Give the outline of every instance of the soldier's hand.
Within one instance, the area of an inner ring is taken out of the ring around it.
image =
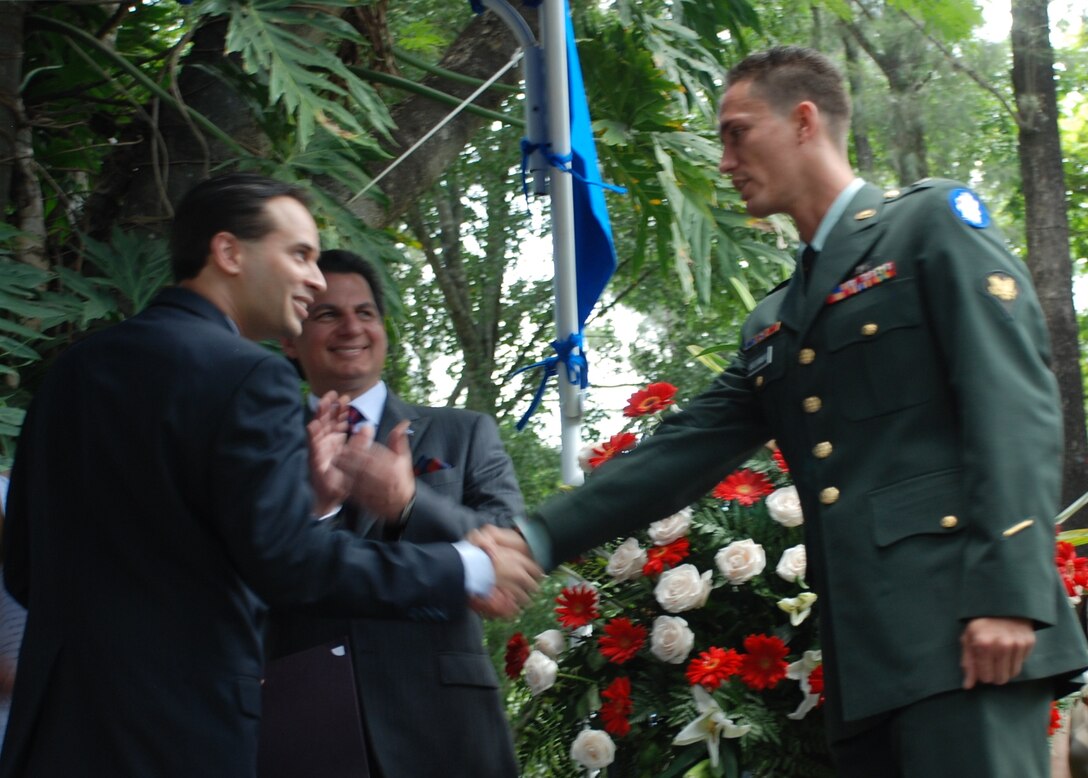
[[[1035,632],[1031,621],[1027,619],[1013,618],[979,617],[969,621],[961,637],[961,666],[964,672],[963,689],[972,689],[977,683],[1004,684],[1019,675],[1023,665],[1035,644]]]

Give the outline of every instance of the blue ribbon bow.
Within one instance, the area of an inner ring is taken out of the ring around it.
[[[517,430],[521,431],[538,408],[549,380],[558,374],[558,366],[563,363],[566,367],[568,379],[570,383],[584,390],[588,385],[588,363],[583,352],[583,336],[581,332],[571,334],[566,341],[552,341],[551,346],[556,352],[556,354],[512,372],[509,377],[513,377],[521,373],[538,368],[544,368],[543,375],[528,409],[516,425]]]

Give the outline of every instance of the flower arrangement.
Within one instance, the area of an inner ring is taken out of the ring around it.
[[[519,750],[526,764],[547,766],[543,774],[629,776],[740,776],[742,768],[755,776],[797,777],[833,775],[821,728],[822,669],[811,612],[817,596],[806,587],[801,507],[780,452],[769,446],[697,503],[660,520],[633,537],[619,539],[562,568],[565,584],[555,600],[553,627],[531,638],[517,631],[507,644],[506,673],[519,681],[521,697],[512,707]],[[601,464],[637,446],[638,437],[674,407],[675,386],[655,382],[633,395],[623,413],[630,421],[620,433],[585,450],[580,461],[589,474]]]

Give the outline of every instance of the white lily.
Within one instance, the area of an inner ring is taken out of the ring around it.
[[[785,598],[777,602],[777,606],[789,615],[791,625],[796,627],[803,623],[811,613],[812,606],[817,599],[817,594],[810,592],[802,592],[797,597],[789,598]]]
[[[711,765],[716,767],[719,762],[719,742],[721,737],[736,738],[743,736],[750,731],[751,725],[739,725],[727,717],[715,699],[700,685],[696,685],[691,688],[699,715],[686,726],[673,740],[673,745],[689,745],[705,739]]]
[[[805,651],[800,660],[788,665],[786,676],[791,679],[799,681],[800,687],[805,696],[796,710],[786,716],[791,720],[801,720],[817,705],[822,693],[813,693],[811,687],[809,679],[811,674],[822,662],[822,652],[817,650],[813,651]]]

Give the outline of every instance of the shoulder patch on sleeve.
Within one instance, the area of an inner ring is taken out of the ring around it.
[[[949,192],[948,198],[951,209],[963,222],[976,229],[982,229],[990,225],[991,221],[990,216],[986,207],[974,192],[969,189],[960,187],[954,189]]]

